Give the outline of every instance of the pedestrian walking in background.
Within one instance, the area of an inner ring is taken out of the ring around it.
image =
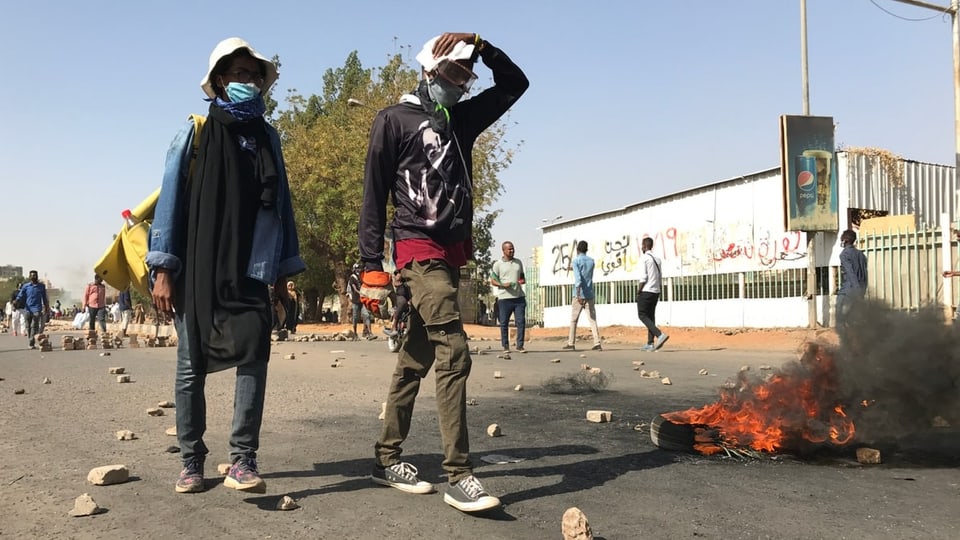
[[[298,323],[302,315],[301,304],[301,297],[299,293],[296,289],[296,285],[294,281],[287,281],[285,291],[280,294],[283,301],[286,314],[285,328],[292,334],[296,333]]]
[[[656,326],[656,308],[661,294],[662,280],[661,261],[652,253],[653,239],[646,236],[641,242],[641,259],[639,283],[637,295],[637,305],[638,317],[648,330],[647,343],[641,350],[646,351],[655,351],[660,349],[670,337],[664,333]]]
[[[123,338],[127,336],[127,331],[133,316],[133,311],[131,294],[129,289],[127,289],[118,293],[118,298],[117,305],[120,312],[120,324],[121,330],[120,334]]]
[[[28,275],[28,281],[22,285],[17,295],[15,304],[24,306],[21,311],[24,315],[24,324],[30,349],[36,349],[36,335],[43,331],[43,318],[49,307],[49,302],[45,284],[39,281],[37,270],[31,270]]]
[[[596,318],[595,299],[593,276],[595,265],[595,260],[586,254],[588,247],[587,241],[579,241],[576,248],[577,254],[571,264],[574,277],[574,295],[571,304],[571,325],[567,344],[563,346],[563,350],[575,350],[576,331],[580,314],[585,311],[591,326],[593,341],[592,350],[601,350],[602,346]]]
[[[101,276],[95,274],[94,281],[88,284],[84,293],[83,304],[84,308],[90,315],[88,326],[89,331],[94,331],[96,323],[98,322],[102,333],[106,333],[106,316],[107,312],[106,301],[106,289]]]

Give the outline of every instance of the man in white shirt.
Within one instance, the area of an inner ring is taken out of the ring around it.
[[[655,324],[655,314],[661,291],[662,276],[660,260],[652,254],[653,242],[652,238],[647,237],[642,240],[641,268],[640,282],[637,294],[637,308],[639,320],[648,328],[648,335],[647,344],[640,350],[652,352],[660,349],[670,337],[664,333]]]

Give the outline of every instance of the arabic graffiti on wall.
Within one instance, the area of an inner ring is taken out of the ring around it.
[[[589,244],[588,254],[595,258],[597,272],[605,277],[615,274],[632,274],[638,267],[642,253],[641,240],[649,236],[654,242],[653,252],[663,261],[665,275],[676,275],[705,272],[728,272],[771,269],[780,261],[796,261],[806,257],[802,233],[796,231],[775,233],[767,230],[756,232],[748,224],[734,224],[727,227],[706,226],[696,230],[680,231],[675,226],[635,235],[615,234]],[[574,238],[569,241],[555,244],[550,248],[551,272],[558,277],[570,274],[578,240]]]

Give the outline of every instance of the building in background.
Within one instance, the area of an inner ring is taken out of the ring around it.
[[[598,318],[606,325],[640,326],[635,306],[642,238],[650,236],[654,241],[654,252],[662,261],[664,289],[657,313],[658,325],[688,327],[806,327],[811,325],[807,295],[808,241],[806,232],[786,230],[785,183],[778,167],[687,190],[602,213],[572,219],[544,226],[538,278],[545,327],[568,326],[572,287],[571,264],[578,240],[587,240],[590,254],[596,261],[595,276]],[[813,233],[816,274],[816,323],[829,327],[836,290],[840,232],[848,228],[857,229],[861,219],[880,215],[906,216],[915,228],[937,228],[943,216],[955,223],[957,184],[953,167],[897,159],[893,162],[880,155],[852,151],[836,153],[837,205],[839,209],[836,230]],[[941,270],[935,263],[914,269],[896,268],[896,272],[927,273],[932,280]],[[881,274],[894,269],[879,269]]]
[[[4,265],[0,267],[0,279],[24,278],[23,266]]]

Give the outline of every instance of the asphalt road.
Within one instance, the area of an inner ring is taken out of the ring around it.
[[[382,342],[277,343],[272,356],[259,463],[269,489],[265,495],[241,494],[221,485],[215,464],[225,462],[234,386],[231,371],[208,378],[207,492],[177,495],[172,488],[180,467],[178,455],[165,451],[177,441],[163,432],[175,423],[172,416],[150,417],[144,410],[173,397],[174,349],[121,349],[100,357],[101,351],[28,351],[23,338],[0,337],[0,441],[0,536],[7,538],[400,538],[560,539],[560,515],[573,505],[586,512],[596,538],[804,538],[960,538],[960,460],[928,461],[900,453],[879,466],[861,466],[848,453],[803,460],[789,456],[745,460],[665,452],[653,446],[646,426],[656,414],[705,404],[715,400],[717,387],[742,366],[779,365],[796,357],[792,351],[683,350],[641,354],[632,347],[612,345],[602,352],[560,352],[561,341],[533,341],[527,354],[498,359],[496,342],[478,341],[470,383],[468,419],[476,474],[504,503],[503,510],[482,516],[465,515],[443,503],[441,494],[413,495],[373,485],[368,478],[380,422],[377,418],[395,358]],[[424,382],[404,454],[427,481],[443,484],[432,374]],[[583,396],[545,393],[540,384],[550,377],[575,373],[583,363],[600,368],[613,379],[605,391]],[[91,467],[125,463],[134,478],[120,486],[93,486],[85,480]],[[107,511],[92,517],[68,517],[74,498],[86,491]],[[640,377],[631,364],[635,359],[671,378],[672,386]],[[584,420],[587,409],[611,410],[613,422],[598,424]],[[107,372],[110,366],[125,366],[134,382],[121,385]],[[288,512],[274,510],[283,495],[293,496],[301,508]],[[523,461],[499,466],[481,461],[489,455],[506,455]],[[122,428],[135,432],[139,439],[119,442],[113,434]],[[486,426],[499,423],[503,437],[487,437]]]

